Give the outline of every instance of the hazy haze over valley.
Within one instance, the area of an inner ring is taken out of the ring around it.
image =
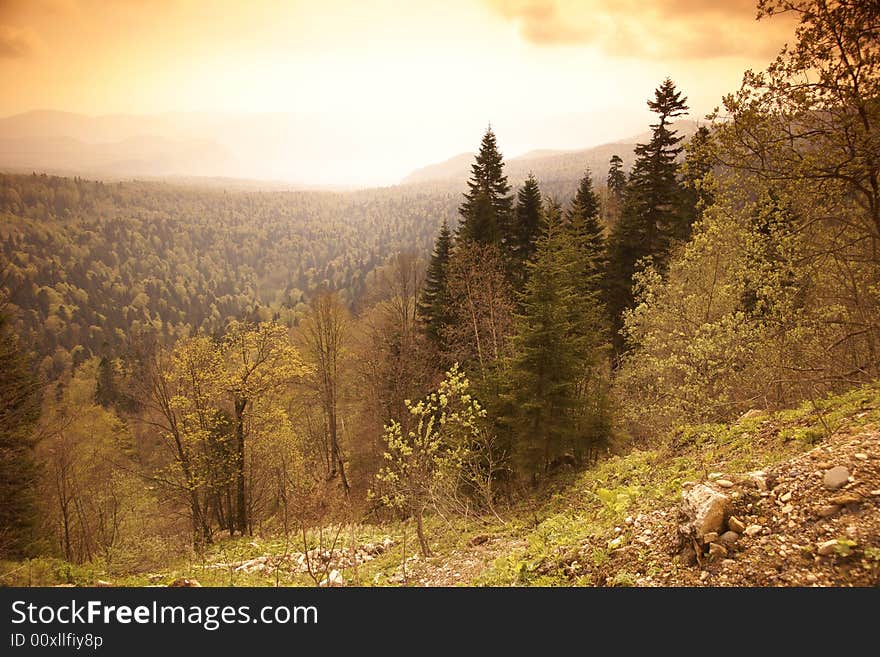
[[[384,0],[356,3],[333,0],[316,6],[305,2],[167,0],[135,3],[118,0],[3,0],[0,4],[0,86],[13,92],[0,97],[0,164],[0,170],[24,172],[34,170],[99,177],[208,176],[280,181],[287,185],[353,187],[394,185],[416,170],[469,151],[491,121],[507,160],[538,150],[578,150],[642,134],[652,118],[644,102],[657,81],[669,75],[688,92],[691,118],[702,119],[740,79],[743,68],[762,65],[789,34],[787,21],[754,23],[754,2],[691,2],[683,12],[677,3],[655,2],[636,11],[626,3],[612,7],[593,1],[450,0],[446,2],[401,3]]]

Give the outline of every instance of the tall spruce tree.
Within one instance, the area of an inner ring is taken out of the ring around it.
[[[480,244],[497,244],[508,256],[511,243],[509,235],[513,202],[513,198],[510,194],[511,189],[504,171],[504,164],[502,155],[498,149],[494,132],[489,127],[483,137],[480,149],[471,168],[471,176],[468,182],[469,190],[459,210],[462,219],[457,230],[457,237],[474,241]]]
[[[444,330],[451,322],[451,313],[450,302],[447,292],[448,269],[452,248],[452,236],[446,221],[444,221],[438,234],[428,268],[426,273],[424,286],[418,304],[417,310],[427,337],[441,352],[445,349],[443,340]]]
[[[37,476],[31,432],[40,412],[39,384],[30,362],[5,318],[0,314],[0,555],[20,556],[27,545],[30,527],[35,519],[34,492]]]
[[[623,311],[630,307],[633,301],[632,284],[640,259],[649,258],[663,271],[673,241],[687,232],[682,226],[687,220],[683,208],[685,201],[682,186],[677,176],[678,172],[677,158],[683,149],[680,143],[683,138],[670,128],[671,120],[687,112],[686,100],[676,88],[671,79],[667,77],[655,91],[654,99],[647,102],[649,108],[659,116],[658,123],[651,124],[652,134],[650,141],[635,148],[636,160],[626,185],[622,213],[609,238],[609,280],[607,302],[613,328],[613,340],[616,351],[621,352],[625,346],[620,331]]]
[[[577,443],[590,437],[579,434],[580,416],[583,409],[582,381],[593,360],[598,310],[585,311],[591,297],[578,291],[577,265],[579,257],[558,203],[550,202],[546,207],[534,257],[528,264],[529,276],[519,300],[522,311],[517,317],[507,385],[512,416],[508,420],[513,436],[513,454],[517,470],[536,483],[551,464],[569,448],[577,448]]]
[[[626,184],[626,175],[623,169],[623,160],[616,154],[610,158],[609,165],[609,169],[606,183],[610,194],[618,200],[622,199],[623,194]]]
[[[517,199],[510,239],[510,280],[516,290],[521,290],[526,278],[526,264],[534,255],[536,243],[540,229],[542,213],[542,195],[536,178],[530,173],[523,185],[517,192]]]
[[[605,238],[599,216],[600,206],[598,197],[593,188],[590,170],[584,174],[566,217],[579,258],[578,269],[582,278],[578,289],[585,294],[598,294],[602,288],[602,281],[606,267]]]

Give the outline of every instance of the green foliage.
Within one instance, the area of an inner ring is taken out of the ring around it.
[[[220,333],[231,320],[267,321],[273,319],[290,326],[302,314],[309,299],[322,289],[338,290],[347,306],[361,299],[387,257],[405,248],[426,253],[442,220],[455,220],[456,201],[453,192],[429,194],[415,189],[371,190],[340,194],[320,192],[246,192],[180,187],[162,183],[135,182],[105,183],[53,177],[0,174],[0,279],[17,332],[35,349],[51,377],[58,377],[71,362],[72,351],[81,345],[86,356],[122,357],[130,338],[142,333],[153,334],[164,346],[199,331],[209,335]]]
[[[535,176],[530,174],[517,193],[517,201],[514,214],[514,223],[510,237],[510,250],[511,261],[509,265],[515,289],[521,290],[527,274],[526,264],[534,255],[536,243],[540,230],[542,207],[542,195]]]
[[[700,126],[687,144],[685,158],[681,168],[681,179],[683,190],[684,237],[689,239],[693,223],[699,219],[703,210],[714,202],[712,179],[709,175],[712,170],[716,157],[713,147],[710,130],[705,126]]]
[[[852,555],[854,550],[857,546],[857,542],[849,539],[843,539],[839,538],[834,549],[836,555],[842,558],[848,557]]]
[[[521,313],[517,318],[508,375],[508,394],[510,413],[507,422],[514,434],[514,455],[519,471],[534,481],[557,459],[568,451],[578,458],[604,437],[585,433],[582,420],[586,418],[585,383],[595,378],[599,358],[597,337],[601,337],[601,313],[596,296],[584,291],[584,271],[578,250],[579,242],[563,222],[559,207],[551,202],[545,212],[541,235],[537,242],[534,260],[530,262],[528,280],[520,299]]]
[[[625,190],[626,180],[626,175],[623,169],[623,162],[619,155],[611,155],[609,163],[609,167],[606,184],[610,193],[615,196],[618,200],[621,199]]]
[[[468,192],[459,210],[461,221],[456,236],[482,245],[491,244],[503,246],[506,252],[510,247],[511,232],[510,228],[513,200],[507,178],[504,174],[504,160],[498,149],[495,135],[490,126],[483,137],[480,148],[471,169],[471,176],[468,182]]]
[[[376,491],[371,493],[387,506],[402,510],[414,516],[418,524],[419,538],[423,554],[430,554],[422,523],[423,514],[431,503],[454,492],[461,482],[460,474],[469,457],[472,444],[480,439],[480,420],[486,417],[486,412],[469,391],[470,383],[456,363],[447,373],[437,390],[418,402],[405,401],[409,414],[404,426],[395,419],[385,426],[384,439],[386,450],[383,456],[386,464],[376,475]]]
[[[28,544],[35,515],[35,485],[38,473],[34,459],[31,431],[40,414],[40,382],[34,374],[30,360],[4,316],[0,313],[0,501],[0,556],[21,554]]]
[[[442,338],[448,327],[452,323],[450,301],[447,288],[448,282],[448,271],[452,248],[452,236],[445,220],[438,234],[427,271],[417,310],[420,319],[423,323],[425,334],[441,353],[445,346]]]
[[[658,122],[652,125],[652,136],[650,142],[636,146],[636,159],[627,182],[620,221],[613,227],[609,240],[609,263],[608,306],[614,330],[612,335],[616,350],[621,353],[624,344],[620,332],[623,311],[633,306],[632,289],[635,277],[649,260],[663,270],[674,241],[686,237],[688,224],[681,210],[683,198],[676,159],[682,150],[681,137],[669,127],[669,121],[687,112],[686,100],[668,77],[655,91],[654,99],[648,101],[649,108],[659,116]]]
[[[852,302],[852,279],[871,276],[864,263],[848,265],[844,276],[813,255],[824,238],[795,228],[816,212],[801,201],[811,193],[807,186],[794,187],[784,195],[777,190],[761,190],[761,181],[756,177],[727,174],[721,178],[715,203],[705,210],[691,240],[670,264],[664,277],[650,267],[636,277],[636,307],[625,315],[625,337],[634,348],[622,361],[616,383],[618,398],[623,400],[625,414],[639,433],[649,424],[655,432],[680,421],[700,422],[725,420],[752,408],[777,408],[840,389],[834,382],[870,367],[871,349],[862,331],[840,318],[851,317],[857,324],[875,304],[870,286],[863,288],[858,304]]]
[[[578,256],[578,267],[581,278],[578,288],[582,295],[592,298],[596,302],[605,286],[605,277],[608,264],[604,234],[604,230],[599,217],[599,199],[592,186],[591,173],[587,171],[581,181],[578,190],[566,215],[566,220],[573,237]]]

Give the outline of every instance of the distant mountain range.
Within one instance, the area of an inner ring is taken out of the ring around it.
[[[532,172],[542,184],[570,183],[580,179],[588,168],[596,184],[603,182],[607,176],[610,158],[615,154],[621,157],[626,169],[632,166],[634,159],[634,149],[637,144],[646,142],[650,137],[650,131],[626,139],[589,148],[569,151],[547,150],[535,150],[518,157],[506,159],[506,172],[511,183],[516,187]],[[457,155],[445,161],[418,169],[403,179],[402,184],[419,185],[423,184],[463,186],[464,182],[469,176],[475,153],[468,152]],[[696,121],[684,120],[674,124],[673,128],[686,137],[692,136],[699,125]]]
[[[259,189],[344,188],[326,183],[347,178],[353,182],[345,187],[375,186],[372,157],[378,152],[384,155],[402,145],[383,141],[383,134],[325,116],[280,113],[255,115],[208,113],[173,113],[157,115],[113,115],[94,117],[58,111],[35,111],[0,119],[0,170],[25,173],[33,171],[98,178],[164,178],[217,186]],[[507,173],[512,184],[519,185],[531,171],[543,182],[565,194],[588,167],[597,183],[606,178],[609,158],[617,153],[628,168],[632,163],[634,146],[648,137],[648,133],[578,151],[536,150],[507,160]],[[465,152],[442,162],[423,167],[404,177],[400,184],[458,190],[464,187],[474,155]],[[695,131],[697,123],[683,120],[676,127],[687,136]]]

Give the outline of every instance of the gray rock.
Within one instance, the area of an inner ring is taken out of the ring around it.
[[[745,531],[746,525],[739,519],[735,516],[731,516],[728,520],[727,526],[729,530],[736,533],[741,534]]]
[[[702,536],[703,543],[707,544],[713,542],[717,540],[719,535],[718,532],[708,532]]]
[[[736,543],[741,535],[734,531],[728,531],[720,536],[720,540],[722,544],[730,546]]]
[[[766,491],[768,488],[768,482],[766,473],[762,471],[755,471],[748,474],[749,479],[759,491]]]
[[[679,527],[680,532],[686,537],[693,537],[702,542],[705,535],[714,532],[719,532],[723,527],[724,521],[730,502],[729,497],[723,493],[705,484],[697,484],[682,493],[682,502],[680,510],[683,521]]]
[[[338,587],[345,586],[345,581],[339,571],[334,569],[330,572],[328,577],[324,579],[319,583],[319,587]]]
[[[715,481],[717,485],[723,488],[730,488],[734,486],[734,482],[731,481],[726,479],[719,479]]]
[[[762,531],[763,527],[759,524],[752,524],[747,527],[744,531],[746,535],[751,537],[756,535]]]
[[[827,556],[832,554],[837,546],[838,543],[836,539],[832,539],[819,544],[818,543],[817,550],[818,554],[823,556]]]
[[[826,471],[823,480],[823,485],[828,489],[835,490],[840,488],[846,484],[850,475],[849,470],[843,466],[836,466]]]

